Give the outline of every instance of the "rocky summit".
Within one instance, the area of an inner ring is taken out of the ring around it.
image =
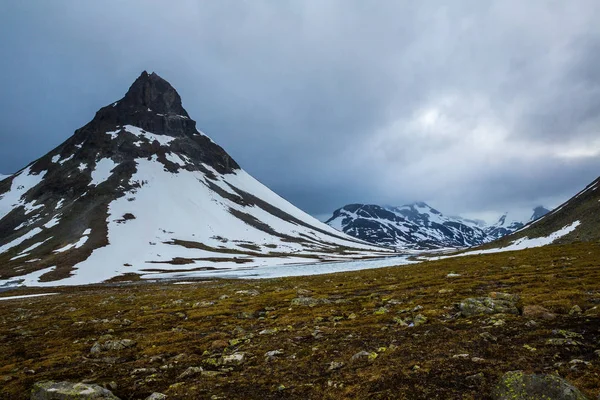
[[[346,256],[387,252],[337,231],[304,213],[271,191],[243,170],[226,151],[198,129],[183,106],[179,94],[168,82],[156,74],[144,71],[131,86],[123,98],[100,109],[93,119],[56,148],[16,173],[0,180],[0,286],[35,285],[60,281],[61,285],[99,282],[119,276],[136,277],[148,275],[167,277],[171,271],[229,269],[233,268],[342,259]]]

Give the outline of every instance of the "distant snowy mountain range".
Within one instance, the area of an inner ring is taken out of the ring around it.
[[[487,226],[483,221],[471,220],[459,217],[446,216],[423,202],[418,202],[398,207],[373,205],[369,204],[353,204],[347,205],[335,211],[330,219],[325,222],[338,230],[352,236],[375,244],[399,248],[414,249],[419,249],[453,247],[471,247],[492,241],[516,231],[529,222],[538,219],[549,211],[541,206],[535,208],[532,217],[527,221],[519,221],[511,220],[507,214],[502,215],[496,223]]]

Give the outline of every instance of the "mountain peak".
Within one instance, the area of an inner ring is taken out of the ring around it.
[[[182,106],[181,98],[177,92],[170,83],[157,74],[153,72],[149,74],[144,70],[131,86],[123,99],[119,102],[121,106],[142,107],[149,109],[157,113],[166,114],[172,114],[189,117],[186,111]]]
[[[545,208],[546,207],[539,205],[541,206],[538,206],[533,209],[533,213],[529,221],[534,221],[542,217],[551,211]]]
[[[85,128],[92,130],[111,131],[120,126],[131,125],[156,134],[167,135],[176,137],[197,135],[196,123],[189,116],[188,112],[183,108],[181,98],[173,86],[167,81],[154,72],[149,74],[147,71],[143,71],[130,87],[123,98],[100,109],[93,120]]]

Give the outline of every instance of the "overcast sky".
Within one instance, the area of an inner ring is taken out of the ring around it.
[[[120,98],[142,70],[154,71],[173,84],[198,127],[226,149],[249,173],[304,210],[321,218],[344,204],[362,202],[398,205],[422,199],[443,212],[492,219],[506,210],[524,213],[537,204],[556,207],[600,174],[600,0],[351,1],[347,0],[149,1],[4,1],[0,21],[0,173],[14,172],[59,144],[92,118],[96,110]]]

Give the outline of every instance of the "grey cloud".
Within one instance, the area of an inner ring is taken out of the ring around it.
[[[154,70],[170,81],[180,92],[186,108],[200,128],[231,153],[244,168],[292,202],[311,213],[323,215],[348,202],[368,202],[394,204],[423,199],[450,213],[502,210],[567,197],[598,174],[598,156],[561,158],[560,148],[575,152],[595,140],[599,129],[600,75],[597,62],[600,33],[596,19],[600,6],[595,0],[578,0],[576,5],[549,1],[472,1],[370,2],[333,0],[313,2],[261,1],[128,1],[87,2],[65,1],[12,2],[0,17],[0,49],[6,61],[0,65],[0,141],[0,173],[16,170],[66,139],[73,130],[86,123],[98,108],[120,97],[142,69]]]

